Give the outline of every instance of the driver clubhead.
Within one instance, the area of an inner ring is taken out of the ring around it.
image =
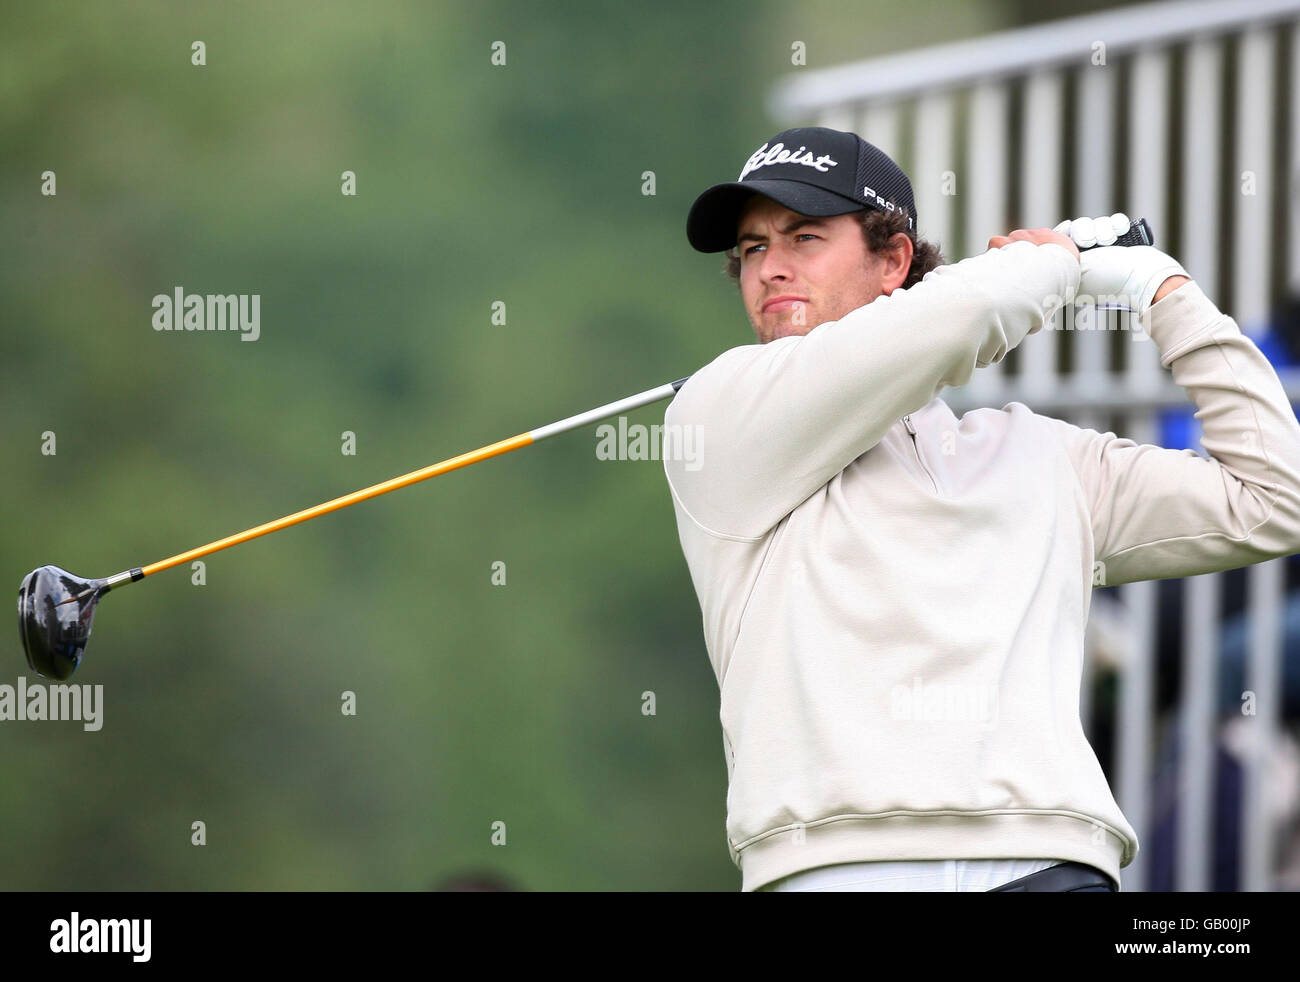
[[[27,662],[31,669],[47,679],[64,680],[71,677],[81,663],[90,634],[94,614],[100,597],[106,592],[106,580],[81,578],[58,567],[47,565],[34,570],[24,578],[18,593],[19,632]]]

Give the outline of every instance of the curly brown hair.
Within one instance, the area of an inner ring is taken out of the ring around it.
[[[939,247],[923,239],[918,239],[913,231],[909,229],[906,210],[887,212],[869,208],[856,213],[862,229],[864,241],[869,251],[875,254],[881,254],[888,251],[891,238],[898,233],[906,234],[913,244],[913,258],[908,274],[900,289],[909,288],[917,283],[930,271],[945,262]],[[741,261],[735,246],[727,250],[723,272],[739,288]]]

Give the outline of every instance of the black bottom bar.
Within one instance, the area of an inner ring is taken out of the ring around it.
[[[206,969],[292,965],[298,978],[315,965],[336,976],[346,964],[364,968],[410,962],[449,967],[463,959],[494,975],[513,956],[536,973],[595,959],[608,967],[610,953],[635,963],[677,964],[687,939],[733,938],[728,962],[742,956],[756,925],[769,925],[765,939],[821,959],[839,954],[861,968],[901,961],[928,975],[938,966],[1019,966],[1033,976],[1032,965],[1058,964],[1077,969],[1126,964],[1143,973],[1170,967],[1180,973],[1191,962],[1211,965],[1221,976],[1289,949],[1294,920],[1293,894],[919,894],[561,893],[504,892],[466,887],[469,896],[452,893],[8,893],[0,923],[0,945],[6,968],[156,970],[172,973],[195,964]],[[118,952],[84,950],[124,937]],[[148,961],[143,960],[144,921],[148,921]],[[771,947],[759,942],[750,958]]]

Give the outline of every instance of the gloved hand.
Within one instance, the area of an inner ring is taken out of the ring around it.
[[[1142,314],[1150,307],[1155,294],[1169,276],[1189,276],[1176,260],[1152,246],[1117,246],[1109,245],[1129,230],[1131,223],[1126,215],[1118,213],[1094,219],[1085,217],[1060,223],[1054,230],[1070,236],[1080,249],[1081,277],[1075,300],[1076,305],[1092,305],[1100,309],[1120,309]]]

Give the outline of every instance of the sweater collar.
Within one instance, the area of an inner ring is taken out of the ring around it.
[[[914,432],[922,421],[934,414],[940,412],[950,412],[947,406],[940,397],[937,396],[921,408],[900,418],[899,423],[905,426],[910,432]]]

